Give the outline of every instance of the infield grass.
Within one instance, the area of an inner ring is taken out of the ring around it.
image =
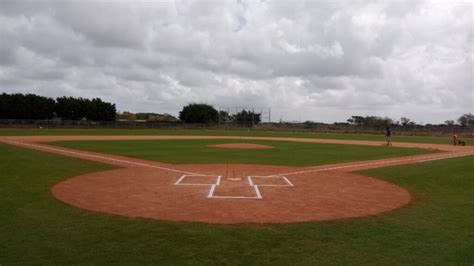
[[[17,136],[40,135],[185,135],[208,136],[248,136],[271,137],[317,138],[326,139],[360,140],[379,141],[385,141],[383,130],[378,135],[374,134],[353,134],[331,133],[294,132],[276,131],[248,131],[226,130],[186,130],[164,129],[0,129],[0,136]],[[400,142],[422,143],[445,144],[452,144],[451,138],[447,137],[411,136],[398,136],[394,131],[393,142]],[[467,145],[474,145],[474,139],[467,139]]]
[[[271,225],[216,225],[196,223],[175,223],[144,219],[136,219],[91,212],[75,208],[54,199],[49,190],[56,183],[73,176],[112,168],[102,164],[54,155],[0,144],[0,265],[33,265],[76,264],[99,265],[103,264],[126,265],[146,264],[173,265],[346,265],[471,265],[474,261],[474,176],[474,156],[372,170],[363,173],[395,183],[409,190],[414,198],[413,202],[406,207],[376,216],[334,221]]]
[[[238,140],[136,140],[92,141],[66,141],[50,143],[57,146],[131,157],[177,164],[188,163],[234,163],[300,166],[310,166],[335,163],[397,157],[431,153],[435,151],[413,148],[400,148],[396,147],[351,145],[293,142],[242,140],[243,142],[267,145],[274,147],[273,149],[232,149],[211,147],[207,145],[230,143],[238,143],[242,141]]]

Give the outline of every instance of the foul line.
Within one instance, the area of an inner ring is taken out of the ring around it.
[[[413,162],[418,163],[438,160],[454,158],[461,157],[469,156],[474,154],[473,152],[466,152],[462,153],[459,153],[442,156],[437,155],[435,156],[427,156],[423,159],[419,158],[410,158],[398,159],[387,161],[369,163],[359,164],[348,165],[333,167],[310,170],[293,172],[288,173],[276,174],[278,176],[283,176],[299,174],[304,174],[318,172],[328,171],[348,168],[352,168],[366,166],[386,164],[405,162]]]
[[[417,161],[419,163],[432,161],[446,159],[462,157],[473,155],[474,155],[474,153],[470,152],[466,152],[462,153],[457,153],[450,156],[440,157],[429,158]]]
[[[65,153],[82,156],[100,159],[130,164],[133,165],[142,166],[159,169],[174,172],[187,174],[194,175],[201,175],[201,174],[190,172],[164,167],[157,166],[148,164],[135,162],[119,159],[115,159],[113,158],[90,154],[79,152],[70,151],[62,149],[54,148],[50,147],[46,145],[39,145],[27,143],[18,142],[14,141],[7,141],[3,140],[3,142],[12,144],[16,144],[18,146],[27,146],[37,148],[41,150],[45,150],[54,151],[58,153]]]
[[[420,158],[402,158],[386,161],[368,163],[348,165],[325,168],[277,174],[272,176],[282,176],[288,183],[292,185],[290,181],[285,176],[289,175],[313,173],[350,168],[396,163],[407,162],[412,162],[419,163],[454,158],[462,157],[474,155],[474,152],[461,152],[463,153],[458,153],[443,155],[431,155]],[[129,164],[134,165],[147,167],[185,174],[189,175],[204,176],[206,175],[202,174],[185,171],[164,167],[118,159],[96,155],[66,150],[58,148],[53,148],[46,145],[40,145],[8,140],[1,140],[2,142],[19,146],[23,146],[37,148],[41,150],[47,150],[56,152],[82,156]],[[258,198],[261,197],[258,185],[254,185],[250,177],[248,181],[250,186],[254,186]],[[213,192],[217,184],[211,184],[212,188],[209,194],[211,196]],[[177,184],[185,177],[183,176],[175,183]],[[234,197],[237,198],[249,198],[247,197]],[[222,196],[212,196],[215,198]]]

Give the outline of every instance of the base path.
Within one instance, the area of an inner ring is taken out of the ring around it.
[[[117,169],[92,173],[71,178],[55,185],[51,190],[53,195],[60,200],[73,206],[93,211],[132,217],[139,217],[173,221],[195,221],[213,223],[280,223],[327,220],[373,215],[398,208],[411,201],[410,194],[402,188],[388,182],[353,173],[358,170],[444,159],[465,156],[474,154],[474,147],[465,147],[434,144],[394,143],[394,146],[436,149],[445,152],[432,154],[310,167],[294,167],[263,165],[231,164],[182,164],[178,165],[64,148],[47,145],[45,142],[70,140],[197,139],[235,139],[309,142],[381,146],[382,142],[290,138],[199,136],[33,136],[31,137],[1,137],[0,142],[47,152],[115,165]]]

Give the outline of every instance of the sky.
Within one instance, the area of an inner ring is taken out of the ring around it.
[[[187,103],[208,103],[216,107],[270,107],[273,121],[294,121],[341,122],[353,115],[374,115],[399,119],[406,116],[419,123],[442,123],[446,120],[454,120],[465,113],[474,113],[473,55],[474,3],[469,1],[331,1],[268,0],[158,1],[38,1],[0,0],[0,93],[32,93],[52,97],[69,96],[90,98],[99,97],[106,101],[116,103],[118,111],[169,113],[176,116]]]

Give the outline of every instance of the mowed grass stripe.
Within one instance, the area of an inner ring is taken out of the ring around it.
[[[119,265],[154,264],[206,265],[213,264],[236,265],[355,265],[366,264],[389,265],[470,265],[474,260],[474,237],[472,229],[474,222],[474,156],[372,170],[362,172],[400,185],[409,190],[414,198],[413,203],[401,209],[375,216],[327,222],[323,222],[270,225],[214,225],[194,223],[173,223],[142,219],[134,219],[95,213],[75,208],[62,203],[51,196],[49,190],[54,184],[70,177],[89,172],[110,169],[107,165],[0,144],[0,232],[0,261],[1,265],[56,264],[115,264]]]
[[[208,147],[208,145],[243,142],[239,140],[117,140],[112,141],[66,141],[49,143],[58,146],[117,155],[177,164],[192,163],[233,163],[279,165],[296,166],[310,166],[334,163],[397,157],[432,153],[435,151],[412,148],[400,148],[396,147],[351,145],[270,141],[260,141],[244,140],[245,143],[252,143],[273,146],[273,149],[232,149]]]
[[[164,129],[0,129],[0,136],[17,136],[40,135],[187,135],[210,136],[249,136],[272,137],[285,137],[308,138],[334,139],[353,140],[385,141],[383,129],[379,134],[353,134],[331,133],[294,132],[278,131],[262,131],[258,130],[254,131],[222,130],[186,130]],[[445,144],[452,144],[451,138],[447,137],[411,136],[399,136],[394,130],[393,142],[399,142],[422,143]],[[474,139],[467,139],[467,145],[474,145]]]

